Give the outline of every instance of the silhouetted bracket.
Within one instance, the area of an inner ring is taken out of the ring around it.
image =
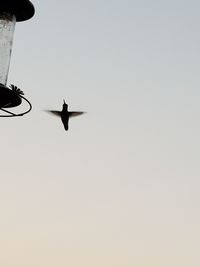
[[[13,85],[11,85],[11,89],[2,84],[0,84],[0,110],[10,115],[1,115],[0,113],[0,117],[11,117],[22,116],[30,112],[32,108],[32,106],[30,102],[23,96],[22,97],[23,93],[20,89]],[[22,104],[22,100],[24,100],[28,105],[29,106],[27,110],[23,112],[16,114],[6,109],[16,107]]]

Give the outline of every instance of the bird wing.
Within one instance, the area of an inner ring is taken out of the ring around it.
[[[81,115],[85,113],[86,112],[76,111],[70,111],[72,112],[67,112],[69,113],[69,117],[73,117]]]
[[[60,116],[59,117],[61,116],[61,111],[53,110],[48,110],[46,111],[56,116]]]

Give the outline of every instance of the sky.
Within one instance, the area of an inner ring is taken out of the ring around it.
[[[200,232],[200,196],[199,192],[200,128],[199,118],[200,112],[200,84],[199,71],[200,67],[199,2],[194,0],[187,1],[125,0],[102,0],[44,1],[34,0],[35,16],[30,20],[16,23],[8,82],[18,86],[33,105],[33,110],[25,116],[16,118],[1,118],[0,123],[1,130],[0,221],[0,266],[9,267],[134,267],[177,267],[200,266],[199,248]],[[69,110],[87,111],[85,115],[71,119],[69,126],[69,131],[65,131],[59,118],[49,115],[45,109],[62,109],[63,99],[69,104]]]

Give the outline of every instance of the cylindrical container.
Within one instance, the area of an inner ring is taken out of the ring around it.
[[[2,12],[4,13],[0,13],[0,82],[1,84],[6,85],[7,81],[9,68],[11,55],[12,50],[13,38],[16,21],[16,16],[8,13],[6,12]]]

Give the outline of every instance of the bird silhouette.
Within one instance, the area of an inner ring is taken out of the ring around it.
[[[69,127],[68,126],[69,118],[72,117],[78,116],[83,114],[86,112],[76,111],[68,111],[68,106],[65,101],[64,99],[64,101],[62,111],[52,110],[46,110],[52,114],[60,117],[62,122],[64,126],[64,129],[67,131]]]

